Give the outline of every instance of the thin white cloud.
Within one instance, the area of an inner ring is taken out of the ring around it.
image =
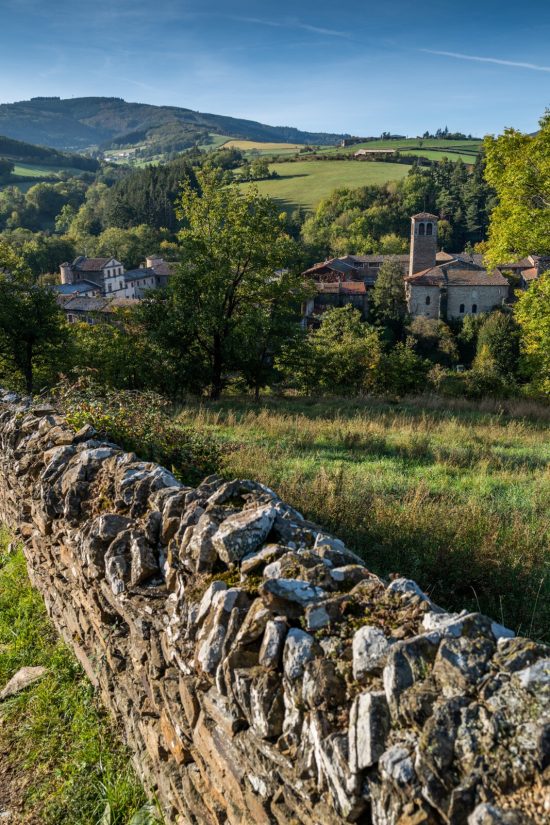
[[[297,20],[279,21],[275,21],[266,19],[251,17],[232,16],[232,19],[243,22],[277,28],[287,28],[303,30],[318,34],[336,37],[347,38],[351,37],[348,33],[341,31],[326,28],[304,23]]]
[[[449,57],[459,59],[478,62],[487,63],[546,72],[550,72],[550,66],[546,66],[524,62],[520,62],[474,55],[468,55],[461,53],[428,49],[419,49],[419,51],[430,54]]]

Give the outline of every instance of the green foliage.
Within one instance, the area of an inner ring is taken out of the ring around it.
[[[478,357],[485,351],[493,360],[496,368],[501,375],[514,375],[517,370],[520,343],[519,328],[512,313],[497,311],[487,315],[479,330],[477,345],[477,351]]]
[[[540,129],[534,136],[523,134],[513,129],[508,129],[497,138],[487,137],[484,143],[487,160],[486,177],[498,194],[498,204],[492,213],[486,257],[492,267],[534,253],[550,255],[550,111],[540,120]]]
[[[407,307],[402,265],[397,258],[390,258],[384,262],[380,268],[372,294],[373,313],[378,323],[391,329],[394,333],[399,334],[402,328],[407,312]]]
[[[460,250],[468,243],[476,243],[484,239],[494,201],[494,191],[484,178],[484,161],[481,155],[470,172],[463,163],[444,159],[428,168],[415,166],[399,181],[379,185],[336,189],[318,205],[314,215],[304,222],[302,235],[304,242],[315,252],[321,252],[326,255],[384,253],[398,254],[407,250],[411,215],[426,210],[440,215],[439,242],[441,248]],[[393,164],[385,164],[392,168],[401,168]]]
[[[521,349],[525,370],[530,377],[534,388],[539,390],[548,395],[550,394],[550,270],[533,282],[527,291],[519,295],[515,308],[515,317],[521,331]]]
[[[373,327],[362,322],[360,312],[348,305],[343,307],[329,309],[323,316],[319,327],[288,343],[283,349],[277,364],[288,385],[307,393],[320,392],[327,394],[354,395],[369,391],[374,385],[381,354],[381,348],[378,333]]]
[[[34,373],[37,358],[52,359],[66,340],[66,333],[64,320],[55,301],[55,296],[45,288],[32,284],[27,270],[24,264],[11,248],[0,242],[0,356],[5,362],[0,361],[0,372],[10,376],[13,372],[23,380],[26,391],[30,394],[34,388]],[[16,276],[25,280],[15,280]]]
[[[166,467],[187,484],[197,483],[217,469],[220,459],[220,448],[216,441],[207,437],[196,428],[191,426],[183,430],[172,425],[169,401],[152,392],[137,392],[125,390],[110,390],[98,384],[91,373],[87,371],[76,380],[63,379],[53,391],[66,415],[68,421],[77,430],[89,423],[104,437],[117,443],[128,451],[134,451],[142,458],[156,462]]]
[[[184,353],[190,341],[195,341],[208,375],[212,396],[217,397],[224,386],[227,372],[254,338],[254,320],[258,314],[273,306],[275,273],[296,257],[296,245],[288,236],[274,203],[251,188],[243,195],[236,186],[219,186],[218,173],[205,170],[198,175],[201,192],[197,192],[188,181],[184,186],[178,214],[186,226],[179,234],[182,264],[170,283],[171,295],[169,304],[182,329],[181,347]],[[299,283],[298,277],[285,276],[280,281],[276,300],[287,304],[296,302]]]
[[[144,805],[144,793],[130,765],[128,753],[118,739],[118,733],[102,709],[90,684],[72,654],[58,638],[46,614],[41,597],[29,584],[22,552],[6,553],[8,535],[0,530],[0,685],[5,684],[21,667],[43,665],[49,671],[40,682],[1,704],[0,745],[3,755],[3,780],[21,805],[26,818],[47,825],[88,825],[99,822],[105,809],[110,807],[110,825],[127,825]]]
[[[195,187],[194,173],[188,160],[179,158],[169,163],[155,166],[150,165],[133,171],[124,177],[104,194],[104,213],[102,217],[103,228],[116,227],[125,229],[143,224],[156,229],[164,228],[174,232],[178,227],[175,206],[180,190],[180,185],[183,180],[187,180],[190,187]]]
[[[416,354],[409,345],[399,342],[381,359],[376,380],[376,389],[380,392],[387,394],[400,396],[420,392],[425,389],[427,376],[430,368],[430,363]]]
[[[450,366],[457,363],[459,359],[457,343],[449,326],[440,320],[419,316],[412,319],[407,327],[407,339],[413,346],[416,353],[420,356],[443,366]]]

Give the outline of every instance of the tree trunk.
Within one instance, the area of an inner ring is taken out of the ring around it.
[[[223,366],[222,348],[220,338],[215,335],[213,345],[212,374],[212,379],[210,397],[213,400],[217,400],[220,398],[223,387],[223,382],[222,378]]]
[[[27,343],[25,347],[24,362],[24,375],[27,393],[32,395],[33,383],[33,351],[32,344]]]

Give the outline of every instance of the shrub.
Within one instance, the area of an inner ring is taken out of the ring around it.
[[[401,396],[410,393],[415,393],[425,389],[428,372],[430,368],[430,363],[416,354],[410,346],[399,342],[390,352],[383,356],[378,365],[376,380],[377,391]]]
[[[159,463],[171,469],[174,474],[186,483],[195,483],[218,468],[221,456],[218,442],[192,426],[183,428],[174,426],[170,413],[170,402],[153,392],[146,392],[111,390],[97,383],[91,371],[85,371],[76,380],[64,379],[56,386],[54,393],[70,424],[77,430],[87,424],[91,425],[103,436],[121,445],[124,449],[135,452],[139,457]]]

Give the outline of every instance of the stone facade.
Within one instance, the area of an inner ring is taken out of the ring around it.
[[[462,318],[464,315],[489,312],[502,305],[507,298],[509,289],[508,285],[498,284],[493,285],[489,283],[488,285],[462,286],[449,286],[447,304],[447,319],[453,319]],[[487,276],[489,281],[491,276]]]
[[[168,822],[183,825],[337,825],[350,822],[371,825],[540,825],[550,817],[547,789],[550,755],[550,649],[513,634],[480,613],[450,614],[433,604],[415,583],[406,579],[381,580],[339,540],[308,521],[261,483],[209,477],[196,490],[181,484],[166,470],[100,439],[89,426],[75,434],[54,408],[0,393],[0,518],[23,538],[31,579],[43,595],[51,617],[122,728],[146,787],[157,794]]]
[[[419,213],[411,217],[411,230],[409,272],[410,275],[420,272],[436,265],[438,217],[429,213]]]

